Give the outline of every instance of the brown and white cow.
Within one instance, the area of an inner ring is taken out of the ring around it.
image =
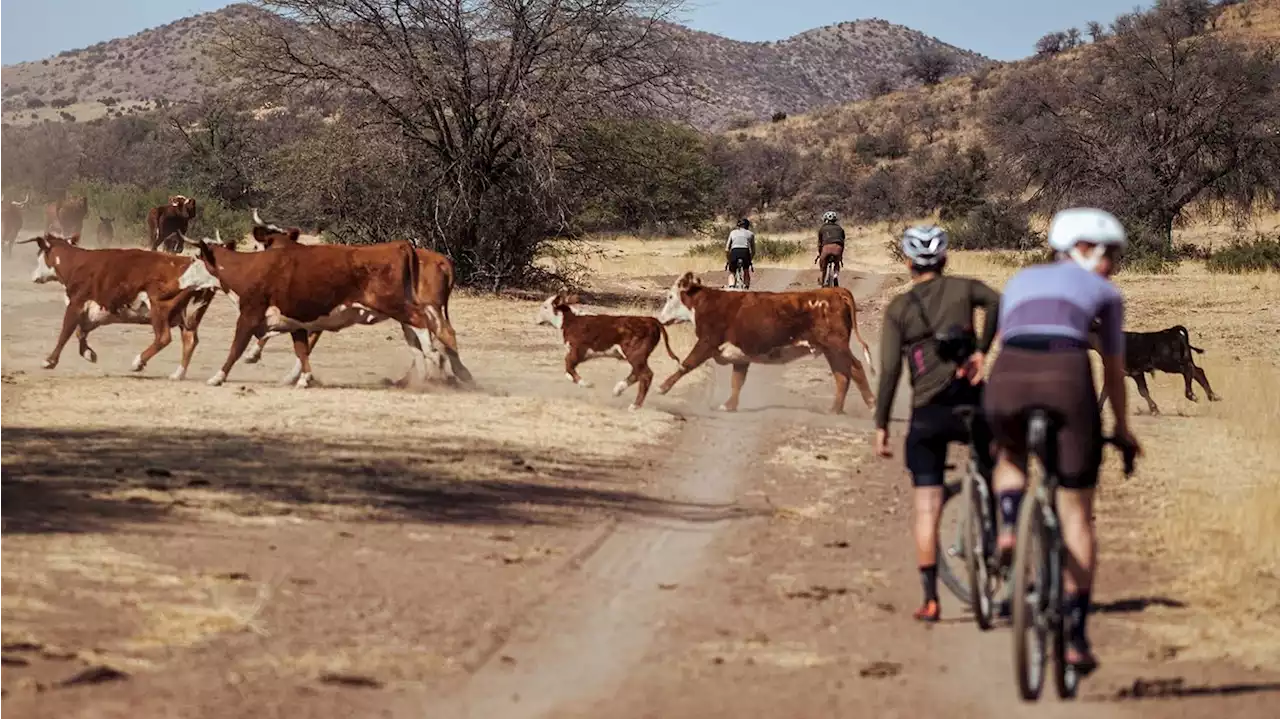
[[[444,354],[449,364],[449,372],[445,379],[453,378],[465,383],[472,382],[472,376],[460,359],[456,334],[449,317],[448,303],[454,284],[454,265],[446,256],[425,248],[415,248],[419,263],[419,278],[415,293],[420,305],[433,321],[433,335],[437,350]],[[252,234],[258,245],[267,250],[299,245],[300,228],[285,228],[264,222],[254,208]],[[248,363],[258,363],[268,339],[285,331],[267,332],[250,346],[243,360]],[[349,309],[356,316],[351,324],[376,324],[389,318],[384,315],[372,316],[369,310]],[[410,327],[401,325],[405,339],[413,352],[422,353],[417,334]],[[309,347],[313,349],[321,333],[315,331],[309,339]],[[408,375],[393,384],[406,387],[413,378]],[[286,376],[285,381],[296,380],[300,367],[295,364],[294,372]],[[427,379],[421,375],[416,380]]]
[[[13,247],[23,224],[23,211],[30,198],[28,194],[21,203],[8,200],[2,200],[2,214],[0,214],[0,225],[2,225],[2,233],[3,249],[5,258],[11,257]]]
[[[401,323],[419,341],[413,364],[426,364],[418,373],[425,375],[431,366],[443,374],[446,360],[432,342],[433,319],[418,303],[415,292],[420,270],[417,256],[410,243],[403,241],[370,246],[292,245],[261,252],[243,252],[202,241],[185,240],[199,247],[199,260],[191,264],[178,283],[183,288],[224,290],[240,309],[231,350],[220,371],[207,381],[210,386],[222,385],[233,365],[244,353],[251,339],[269,332],[288,331],[293,339],[298,371],[295,387],[304,388],[312,383],[309,334],[321,331],[336,331],[362,321],[361,317],[384,315]]]
[[[99,247],[104,247],[114,243],[114,227],[112,218],[99,215],[99,223],[95,232],[95,244]]]
[[[613,387],[613,396],[619,396],[633,384],[639,384],[636,399],[630,406],[633,411],[643,405],[654,375],[648,364],[648,359],[661,341],[669,356],[679,363],[679,359],[671,350],[666,329],[656,318],[646,316],[594,314],[580,315],[575,313],[570,305],[579,302],[576,296],[559,293],[545,300],[537,315],[537,324],[546,324],[560,329],[566,347],[565,368],[567,378],[579,386],[589,388],[593,386],[576,372],[576,368],[581,362],[602,357],[610,357],[628,362],[632,368],[630,374]]]
[[[165,251],[177,253],[183,249],[182,237],[188,230],[190,222],[196,216],[196,203],[194,198],[188,198],[182,195],[174,195],[169,198],[166,205],[154,207],[148,212],[149,249],[153,251],[162,247]]]
[[[79,238],[83,229],[84,221],[88,213],[88,202],[86,197],[80,196],[69,196],[58,202],[46,204],[46,233],[56,233],[67,238],[75,237]]]
[[[97,353],[87,344],[87,335],[97,327],[117,323],[151,325],[155,334],[154,341],[133,360],[132,371],[141,371],[156,354],[170,343],[172,326],[182,330],[183,353],[180,366],[169,376],[176,381],[184,378],[198,342],[198,327],[216,291],[179,288],[179,279],[193,262],[192,258],[170,256],[137,249],[110,249],[88,250],[76,246],[77,239],[48,234],[23,241],[36,243],[39,249],[32,280],[37,283],[57,281],[64,285],[67,305],[57,343],[43,365],[47,370],[56,367],[63,349],[73,332],[78,336],[80,356],[91,362],[97,362]]]
[[[869,348],[858,330],[856,304],[850,290],[840,287],[788,292],[737,292],[705,287],[691,271],[676,280],[658,317],[662,323],[689,322],[694,324],[697,342],[676,372],[665,380],[658,391],[664,395],[684,376],[708,360],[733,367],[731,396],[720,408],[727,411],[737,410],[741,390],[751,364],[783,364],[820,353],[828,360],[837,388],[831,412],[842,414],[850,380],[856,384],[868,409],[874,405],[874,397],[863,368],[850,349],[851,335],[859,341],[869,369],[873,367]]]

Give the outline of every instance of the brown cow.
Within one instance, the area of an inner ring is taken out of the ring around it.
[[[460,359],[455,331],[449,318],[448,303],[454,284],[454,264],[444,255],[428,249],[416,248],[420,270],[416,294],[421,307],[434,320],[433,335],[437,350],[443,353],[448,360],[451,377],[465,383],[472,383],[472,376]],[[254,208],[252,233],[256,242],[265,249],[299,245],[300,229],[295,227],[286,229],[274,224],[265,223]],[[244,358],[246,363],[255,363],[259,361],[266,343],[272,337],[285,332],[267,332],[251,345]],[[421,353],[417,335],[409,326],[402,326],[406,342],[414,352]],[[357,324],[375,324],[389,318],[385,316],[371,317],[367,309],[351,311],[359,314]],[[321,332],[314,332],[309,339],[309,347],[313,350]],[[297,378],[300,368],[296,363],[293,372],[285,378],[286,383]],[[412,378],[407,374],[394,385],[407,387]],[[419,375],[418,380],[426,379]]]
[[[66,238],[79,238],[83,229],[84,221],[88,213],[88,202],[86,197],[80,196],[69,196],[58,202],[46,204],[46,232],[59,234]]]
[[[190,222],[196,216],[196,203],[194,198],[188,198],[182,195],[175,195],[170,197],[166,205],[154,207],[149,211],[147,219],[149,235],[149,249],[154,251],[162,247],[166,251],[176,253],[180,252],[183,246],[182,237],[188,230]]]
[[[95,242],[98,247],[103,247],[114,243],[114,228],[112,218],[99,215],[99,221],[95,234]]]
[[[635,410],[642,406],[654,376],[648,365],[648,359],[660,341],[664,344],[668,355],[679,363],[679,359],[671,350],[666,329],[656,318],[645,316],[617,315],[577,315],[570,306],[578,301],[578,297],[559,293],[543,302],[537,317],[538,324],[546,324],[561,329],[567,352],[565,359],[566,376],[572,382],[587,389],[593,385],[577,374],[576,368],[581,362],[601,357],[611,357],[628,362],[632,369],[630,375],[613,386],[613,396],[619,396],[633,384],[639,383],[636,400],[629,408]]]
[[[2,225],[2,240],[5,259],[11,257],[13,247],[23,224],[23,211],[30,198],[28,194],[21,203],[7,200],[2,201],[3,210],[0,216],[0,225]]]
[[[295,386],[303,389],[312,383],[308,334],[319,331],[336,331],[379,315],[387,315],[416,335],[420,349],[414,356],[415,369],[420,361],[443,372],[446,360],[431,343],[433,320],[414,297],[420,270],[417,256],[410,243],[402,241],[370,246],[286,246],[263,252],[243,253],[204,241],[184,240],[199,247],[199,261],[193,262],[179,281],[180,288],[223,289],[240,308],[231,350],[220,371],[207,381],[210,386],[222,385],[235,362],[243,355],[251,339],[269,332],[288,331],[293,339],[299,370]]]
[[[685,321],[695,324],[697,342],[678,370],[665,380],[658,391],[666,395],[678,380],[710,359],[733,367],[731,396],[720,409],[735,412],[750,364],[785,364],[800,358],[822,353],[830,365],[836,386],[832,412],[842,414],[850,380],[855,382],[868,408],[873,407],[874,397],[862,366],[850,350],[851,332],[862,347],[868,368],[873,368],[870,352],[858,329],[856,304],[850,291],[840,287],[788,292],[737,292],[704,287],[692,272],[688,272],[673,285],[658,318],[664,324]]]
[[[96,352],[87,344],[87,335],[99,326],[118,323],[151,325],[155,333],[154,342],[134,359],[131,370],[138,372],[171,341],[171,327],[176,326],[182,330],[183,352],[180,367],[169,376],[176,381],[184,378],[198,342],[198,326],[214,296],[215,291],[180,289],[178,280],[193,262],[192,258],[168,256],[136,249],[110,249],[90,250],[79,248],[72,239],[48,234],[22,241],[37,243],[39,251],[32,281],[39,283],[58,281],[65,286],[67,304],[58,341],[43,365],[47,370],[56,367],[63,349],[73,332],[77,335],[81,357],[91,362],[97,362]]]

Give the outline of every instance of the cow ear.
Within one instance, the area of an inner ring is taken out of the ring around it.
[[[563,295],[563,301],[565,305],[579,304],[581,301],[579,294],[573,294]]]
[[[287,233],[290,239],[294,243],[298,243],[300,236],[301,232],[299,228],[290,228]]]
[[[269,233],[265,226],[255,225],[252,229],[251,234],[256,241],[265,246],[269,246],[266,239]]]
[[[80,233],[76,233],[66,238],[69,243],[74,246],[79,246],[80,237],[81,237]]]

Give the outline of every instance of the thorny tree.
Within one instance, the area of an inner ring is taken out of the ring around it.
[[[348,102],[348,116],[367,118],[394,130],[413,176],[414,222],[404,229],[430,241],[453,258],[461,281],[493,287],[527,280],[538,248],[549,238],[569,232],[573,189],[566,187],[567,170],[589,168],[596,160],[580,151],[582,128],[602,118],[651,114],[674,104],[679,87],[677,53],[662,21],[676,8],[677,0],[257,0],[256,5],[271,12],[249,13],[226,32],[227,56],[267,94],[287,98],[291,92],[319,92]]]
[[[1169,248],[1174,224],[1193,200],[1226,210],[1248,211],[1256,201],[1275,195],[1280,161],[1280,66],[1275,46],[1249,50],[1201,31],[1199,20],[1184,13],[1159,9],[1149,14],[1130,17],[1109,41],[1092,46],[1086,54],[1065,66],[1044,64],[1021,71],[996,92],[986,117],[987,133],[1011,167],[1035,189],[1041,206],[1053,210],[1065,203],[1090,203],[1105,207],[1148,229]]]

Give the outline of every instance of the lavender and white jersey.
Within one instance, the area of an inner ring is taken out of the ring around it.
[[[1122,354],[1124,349],[1123,321],[1124,308],[1123,297],[1117,288],[1105,278],[1068,260],[1030,267],[1017,272],[1003,288],[1000,308],[999,327],[1004,340],[1024,334],[1067,338],[1087,343],[1091,326],[1095,318],[1100,320],[1099,334],[1100,350],[1103,354]]]

